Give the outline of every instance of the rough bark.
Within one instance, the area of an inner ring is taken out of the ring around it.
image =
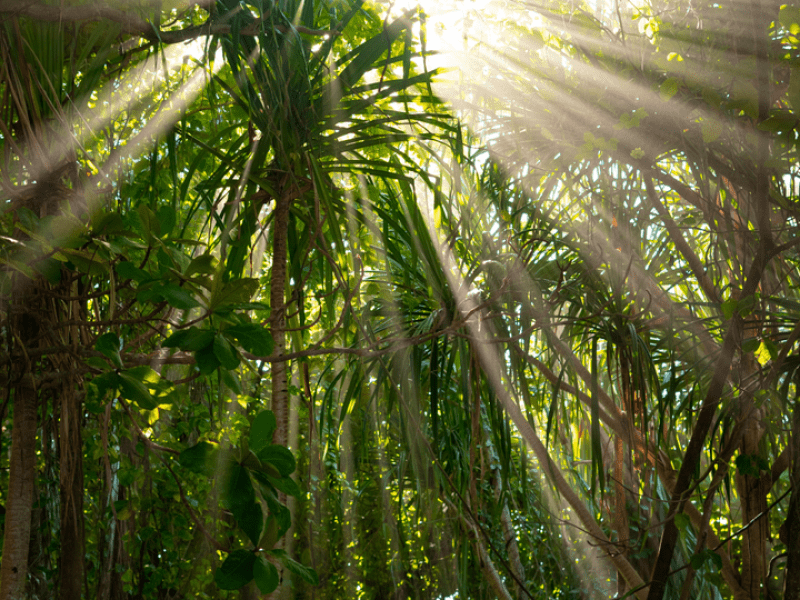
[[[14,397],[12,441],[2,560],[0,567],[0,600],[22,600],[26,597],[25,592],[27,578],[33,496],[35,480],[35,449],[37,414],[37,402],[35,385],[33,375],[28,368],[22,376]]]
[[[288,362],[280,358],[286,354],[286,308],[285,295],[287,264],[287,237],[289,222],[290,205],[292,198],[289,190],[284,191],[276,197],[273,218],[273,246],[270,291],[270,321],[271,333],[274,341],[273,360],[271,364],[271,407],[276,419],[276,429],[273,435],[273,443],[286,446],[288,442],[289,424]],[[284,584],[285,572],[281,570],[281,585],[268,597],[274,600],[287,598],[291,588]],[[279,500],[285,503],[286,499],[285,494],[279,492]],[[285,541],[280,540],[277,547],[285,549]]]
[[[276,205],[273,216],[273,250],[270,287],[270,323],[272,336],[274,341],[273,360],[271,364],[271,409],[275,415],[277,423],[273,438],[273,443],[285,445],[288,441],[289,425],[288,378],[288,366],[286,361],[280,359],[286,352],[286,336],[285,293],[287,266],[287,236],[289,219],[290,197],[284,193],[275,198]]]

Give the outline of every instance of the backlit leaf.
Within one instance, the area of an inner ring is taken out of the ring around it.
[[[134,402],[140,407],[147,410],[151,410],[157,407],[157,403],[151,394],[148,388],[140,378],[128,371],[119,373],[119,384],[123,395],[126,399]]]

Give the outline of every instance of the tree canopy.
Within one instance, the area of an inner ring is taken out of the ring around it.
[[[500,0],[402,7],[349,0],[193,0],[122,2],[7,0],[0,3],[0,370],[5,392],[0,400],[0,599],[341,598],[668,598],[797,599],[800,595],[800,476],[798,207],[798,129],[800,121],[800,4],[791,2]]]

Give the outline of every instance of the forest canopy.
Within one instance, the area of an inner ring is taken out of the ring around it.
[[[561,1],[496,0],[377,4],[353,0],[3,0],[0,4],[0,368],[0,600],[300,598],[561,599],[582,598],[793,600],[800,598],[799,286],[800,3],[765,0]]]

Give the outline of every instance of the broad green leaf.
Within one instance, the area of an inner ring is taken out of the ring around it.
[[[126,399],[134,402],[140,407],[147,410],[151,410],[159,406],[140,376],[130,371],[124,371],[119,373],[119,384],[123,395]]]
[[[230,390],[237,394],[241,395],[243,391],[238,374],[235,370],[222,369],[219,374],[223,384]]]
[[[238,511],[236,518],[238,524],[252,542],[256,547],[262,534],[264,522],[262,507],[259,502],[255,502],[251,505],[241,507]]]
[[[165,283],[156,290],[170,305],[180,310],[188,310],[199,306],[198,302],[190,292],[184,288],[172,283]]]
[[[38,231],[40,218],[30,209],[22,205],[17,211],[17,216],[20,223],[26,232],[32,233]]]
[[[149,207],[144,204],[139,204],[137,208],[137,212],[140,229],[145,239],[148,240],[152,237],[160,237],[160,227],[157,216]]]
[[[674,516],[676,527],[681,531],[685,531],[690,525],[690,520],[688,516],[684,513],[679,513]]]
[[[738,301],[734,299],[730,299],[721,303],[721,310],[724,318],[727,320],[731,319],[734,315],[738,307]]]
[[[113,211],[99,214],[91,218],[91,224],[92,234],[96,236],[106,235],[118,233],[123,231],[127,228],[119,212]]]
[[[231,510],[238,521],[245,510],[252,506],[255,502],[255,491],[248,470],[237,463],[232,463],[226,470],[223,477],[223,486],[222,490],[224,503]]]
[[[301,498],[303,493],[302,491],[295,481],[289,477],[276,478],[268,475],[269,482],[278,490],[290,496],[297,498]]]
[[[222,283],[220,288],[216,290],[209,301],[209,308],[213,311],[228,305],[232,304],[248,302],[258,289],[259,283],[257,279],[245,278]]]
[[[273,339],[267,328],[255,323],[247,323],[228,327],[224,332],[235,338],[244,350],[258,356],[266,357],[273,351],[274,345]]]
[[[274,444],[271,444],[264,447],[259,451],[255,453],[262,462],[268,462],[275,466],[283,477],[286,477],[295,471],[296,465],[294,456],[288,449],[282,446]]]
[[[273,549],[279,538],[279,528],[277,520],[274,516],[267,516],[266,523],[263,532],[262,537],[259,541],[258,547],[261,549]]]
[[[197,351],[212,345],[215,337],[214,331],[209,329],[201,329],[193,326],[186,329],[179,330],[174,333],[161,344],[165,347],[172,348],[179,348],[186,351]]]
[[[761,346],[761,342],[760,338],[754,337],[743,340],[741,348],[743,353],[747,353],[754,352]]]
[[[176,222],[176,212],[170,205],[162,205],[157,212],[157,218],[160,225],[160,236],[162,237],[170,234],[175,226]]]
[[[141,381],[152,386],[159,384],[162,380],[160,375],[148,365],[138,365],[140,366],[133,367],[127,370],[127,373]]]
[[[216,258],[209,253],[205,253],[192,259],[184,274],[188,277],[194,274],[200,273],[203,274],[212,274],[215,268]]]
[[[238,354],[231,344],[220,334],[216,334],[213,343],[213,350],[214,354],[219,361],[221,365],[227,369],[234,369],[239,366],[240,360]]]
[[[123,364],[120,355],[121,342],[118,336],[111,331],[100,336],[95,343],[95,349],[106,357],[118,368],[122,368]]]
[[[95,356],[87,358],[84,362],[86,366],[105,372],[109,371],[111,368],[106,361],[99,357]]]
[[[253,574],[257,587],[262,594],[269,594],[277,588],[279,583],[279,575],[277,570],[274,565],[262,556],[258,556],[253,566]]]
[[[271,490],[274,486],[270,483],[269,477],[280,479],[282,476],[280,472],[271,462],[262,462],[252,451],[243,459],[242,464],[251,470],[251,473],[256,480],[263,484],[268,485]]]
[[[268,506],[269,514],[274,518],[277,525],[277,536],[278,538],[286,533],[291,525],[291,514],[288,508],[277,500],[270,492],[266,494],[263,494]]]
[[[108,390],[115,390],[120,387],[120,379],[118,374],[112,371],[104,373],[94,378],[91,382],[97,387],[99,398],[103,398],[106,394]]]
[[[282,564],[291,572],[299,576],[302,580],[311,585],[315,586],[319,585],[318,575],[314,569],[303,565],[294,560],[283,550],[273,550],[268,553],[270,553],[277,557]]]
[[[101,259],[97,254],[82,250],[77,250],[66,248],[62,248],[54,256],[57,260],[61,256],[73,264],[78,271],[94,276],[108,277],[109,264]]]
[[[33,269],[47,279],[47,281],[53,285],[57,285],[61,280],[61,263],[55,259],[49,258],[44,260],[37,262],[32,265]]]
[[[254,553],[243,549],[232,551],[215,573],[214,580],[218,587],[223,590],[235,590],[239,589],[248,583],[253,579],[253,567],[256,557]]]
[[[115,269],[120,278],[124,280],[131,279],[140,282],[147,280],[150,276],[147,272],[137,267],[131,261],[121,261],[115,265]]]
[[[198,368],[203,375],[208,375],[215,371],[221,364],[214,351],[213,343],[212,344],[200,349],[195,352],[195,358]]]
[[[274,413],[270,410],[263,410],[255,418],[252,423],[248,442],[250,450],[257,454],[261,450],[266,446],[272,442],[272,438],[276,427],[276,419]]]
[[[179,456],[179,462],[185,468],[194,472],[213,476],[216,470],[216,458],[218,449],[215,445],[205,441],[202,441],[193,446],[182,451]]]

